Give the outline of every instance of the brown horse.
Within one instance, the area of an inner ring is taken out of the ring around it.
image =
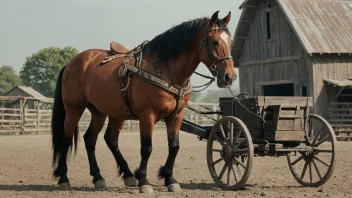
[[[169,154],[165,164],[159,171],[159,177],[165,179],[165,186],[172,192],[182,190],[173,176],[173,167],[179,148],[179,131],[183,118],[183,110],[189,99],[189,79],[196,69],[200,62],[204,63],[217,80],[217,85],[222,88],[230,87],[236,78],[233,61],[230,52],[232,41],[231,36],[227,27],[231,17],[231,13],[222,19],[218,19],[218,12],[214,12],[211,18],[200,18],[182,23],[153,38],[150,42],[144,42],[136,48],[130,51],[121,45],[114,46],[114,51],[91,49],[82,52],[75,57],[61,70],[57,82],[52,121],[53,164],[55,167],[54,176],[59,178],[58,184],[66,188],[70,187],[67,175],[68,170],[66,161],[68,152],[72,147],[72,139],[76,147],[78,134],[77,125],[86,107],[90,110],[92,118],[88,129],[84,135],[84,139],[90,166],[90,174],[93,178],[93,182],[96,188],[106,188],[105,180],[101,175],[95,156],[95,147],[98,135],[107,117],[109,117],[109,123],[104,138],[116,161],[120,173],[123,177],[126,186],[134,186],[138,184],[140,192],[154,192],[147,179],[147,163],[152,151],[152,136],[154,124],[160,120],[166,121]],[[125,120],[139,119],[141,148],[140,152],[141,160],[139,167],[133,174],[118,148],[118,138]]]

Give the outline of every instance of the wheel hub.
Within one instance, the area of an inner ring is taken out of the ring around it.
[[[314,155],[314,151],[313,147],[309,146],[311,147],[307,147],[305,153],[304,151],[304,155],[307,157],[312,156]]]
[[[231,159],[232,155],[231,152],[231,148],[228,146],[226,146],[222,148],[221,155],[225,162],[228,163]]]

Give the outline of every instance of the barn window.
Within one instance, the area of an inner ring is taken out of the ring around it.
[[[267,35],[267,39],[270,40],[271,39],[271,35],[270,22],[270,12],[266,12],[266,23]]]

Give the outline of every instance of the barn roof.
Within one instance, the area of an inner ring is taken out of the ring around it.
[[[11,92],[16,88],[18,88],[29,95],[33,97],[33,98],[42,99],[46,98],[45,96],[41,94],[37,91],[32,88],[33,87],[25,86],[20,86],[18,85],[14,87],[10,90],[3,95],[5,96],[7,95]]]
[[[352,87],[352,78],[347,78],[349,79],[339,79],[341,80],[333,79],[324,79],[325,82],[334,86],[345,87]]]
[[[352,0],[276,0],[302,45],[308,54],[319,53],[352,53]],[[240,50],[244,43],[244,39],[235,39],[244,37],[247,35],[250,23],[247,22],[252,19],[251,17],[254,13],[258,0],[245,0],[240,7],[243,11],[234,36],[234,43],[232,51],[234,58],[239,58]]]

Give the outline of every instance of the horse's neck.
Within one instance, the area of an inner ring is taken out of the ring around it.
[[[199,63],[197,54],[196,50],[192,50],[191,49],[192,53],[184,54],[180,55],[176,60],[172,61],[170,61],[168,67],[169,67],[169,71],[164,72],[163,74],[170,82],[179,86],[185,86],[186,82],[189,80],[191,76],[195,71]]]

